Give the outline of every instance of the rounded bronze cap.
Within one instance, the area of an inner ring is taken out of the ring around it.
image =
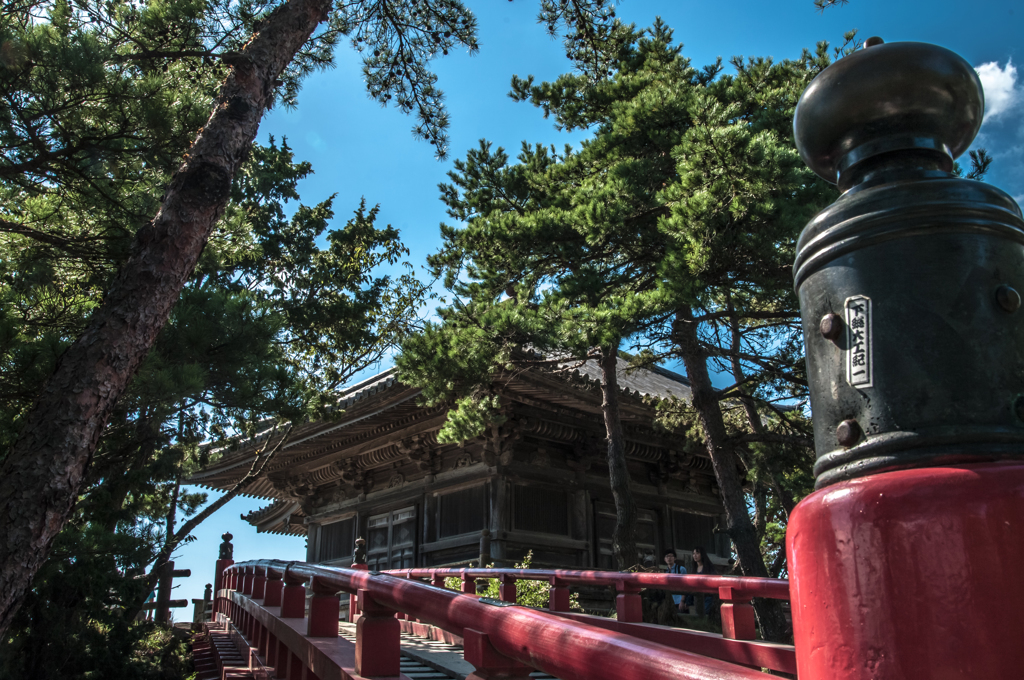
[[[794,118],[794,132],[797,148],[808,166],[827,181],[838,183],[841,174],[868,159],[894,151],[917,150],[936,152],[949,158],[949,163],[967,149],[981,127],[984,111],[984,96],[979,78],[969,63],[952,51],[935,45],[911,42],[875,43],[833,63],[813,80],[800,99]]]

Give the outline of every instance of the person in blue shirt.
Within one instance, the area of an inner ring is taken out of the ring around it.
[[[669,550],[663,558],[668,568],[668,573],[679,574],[687,574],[686,568],[676,562],[676,554],[674,550]],[[672,594],[673,601],[679,611],[684,611],[683,598],[682,594]]]

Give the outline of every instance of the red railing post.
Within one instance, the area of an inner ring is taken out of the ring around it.
[[[288,655],[288,659],[287,680],[304,680],[304,665],[301,658],[293,652],[289,650]]]
[[[310,589],[313,594],[310,600],[306,636],[311,637],[337,637],[340,608],[340,599],[335,588],[327,585],[317,576],[310,580]]]
[[[276,678],[286,678],[289,670],[289,658],[290,652],[284,641],[278,640],[276,657],[274,666]]]
[[[460,574],[462,580],[461,587],[461,592],[472,594],[476,594],[476,579],[468,575],[467,571],[463,570]]]
[[[300,578],[294,577],[289,577],[287,569],[283,576],[285,585],[282,590],[282,600],[280,614],[280,618],[301,618],[305,617],[305,589]]]
[[[567,612],[570,608],[570,594],[568,585],[556,577],[549,580],[550,585],[548,610],[556,612]]]
[[[230,574],[226,574],[224,573],[227,568],[234,564],[234,561],[230,559],[220,559],[216,561],[214,584],[214,593],[218,592],[223,589],[232,587],[229,584]]]
[[[265,658],[265,666],[276,669],[279,644],[278,637],[268,630]]]
[[[359,606],[357,594],[353,593],[349,597],[349,606],[348,623],[354,623],[359,611]],[[353,563],[350,568],[355,570],[368,571],[368,565],[364,563]]]
[[[258,626],[256,646],[258,655],[264,659],[267,657],[270,632],[269,628],[268,628],[257,621],[257,626]]]
[[[355,669],[357,674],[365,677],[396,676],[400,675],[400,624],[394,617],[395,612],[373,600],[368,591],[361,589],[358,593],[358,599],[361,615],[357,623],[357,637],[355,655]]]
[[[475,671],[467,676],[466,680],[494,680],[500,678],[504,680],[520,679],[527,680],[533,669],[520,662],[503,655],[494,648],[486,634],[467,628],[463,630],[464,650],[464,657],[467,662],[474,666]]]
[[[265,607],[279,607],[281,603],[283,583],[281,572],[271,568],[267,570],[267,577],[263,605]]]
[[[642,622],[642,604],[638,586],[621,581],[616,583],[616,606],[617,620],[629,623],[637,623]]]
[[[265,568],[256,566],[251,598],[255,600],[263,600],[265,596],[265,589],[266,583]]]
[[[242,584],[241,591],[243,595],[251,596],[252,595],[255,576],[254,568],[250,566],[244,567],[244,573],[242,576]]]
[[[749,640],[755,639],[755,617],[750,597],[738,593],[731,587],[719,587],[719,594],[722,604],[720,609],[723,637],[728,639]]]
[[[513,603],[517,603],[517,580],[514,576],[506,575],[499,576],[499,594],[502,601]]]
[[[440,588],[446,588],[446,577],[442,575],[437,574],[436,572],[432,572],[431,577],[431,585]]]

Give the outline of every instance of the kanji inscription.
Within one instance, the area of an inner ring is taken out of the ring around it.
[[[873,386],[872,355],[872,310],[871,299],[865,296],[852,296],[845,301],[845,317],[847,333],[846,379],[851,386],[858,388],[864,388]]]

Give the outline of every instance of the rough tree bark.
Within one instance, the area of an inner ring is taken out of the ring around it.
[[[0,469],[0,526],[5,534],[0,542],[0,635],[4,634],[54,539],[70,515],[86,469],[113,408],[161,330],[227,202],[233,178],[256,135],[262,115],[273,102],[275,86],[281,73],[320,23],[326,19],[331,3],[327,0],[289,0],[270,15],[259,33],[238,53],[230,55],[231,72],[222,85],[210,117],[171,180],[157,215],[136,234],[131,255],[84,332],[63,356],[24,421],[20,436]]]
[[[768,573],[759,546],[757,533],[749,515],[740,475],[738,471],[740,462],[733,444],[728,438],[717,392],[712,385],[707,366],[707,353],[700,343],[691,307],[685,306],[677,310],[672,330],[674,340],[690,381],[693,408],[704,431],[707,450],[711,459],[726,514],[728,533],[736,547],[742,572],[746,576],[767,577]],[[782,641],[789,637],[780,602],[756,597],[753,603],[765,640]]]
[[[607,434],[607,456],[611,488],[616,510],[616,522],[613,534],[613,550],[618,567],[621,571],[637,564],[638,554],[636,543],[637,511],[630,487],[630,479],[626,461],[618,397],[617,368],[617,347],[605,347],[600,349],[600,364],[602,371],[602,412]]]

